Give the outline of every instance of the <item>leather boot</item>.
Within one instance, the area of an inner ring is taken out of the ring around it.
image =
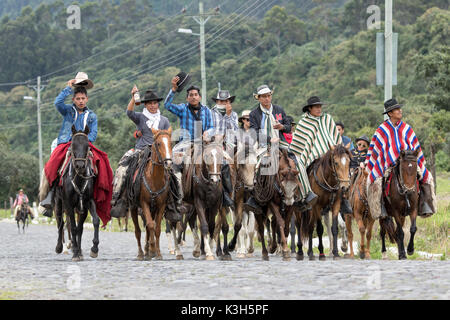
[[[348,199],[347,199],[343,197],[341,201],[341,212],[344,214],[352,214],[353,212],[353,211],[349,202]]]
[[[256,201],[252,195],[247,201],[243,204],[244,210],[248,212],[251,211],[255,214],[262,214],[262,209],[258,203]]]
[[[223,193],[223,206],[226,207],[231,207],[234,211],[234,202],[231,196],[233,190],[231,178],[230,168],[228,164],[224,164],[222,167],[221,172],[222,179]]]
[[[52,218],[53,214],[52,212],[53,210],[53,203],[54,187],[51,187],[46,197],[40,204],[41,207],[45,208],[42,214],[47,217]]]

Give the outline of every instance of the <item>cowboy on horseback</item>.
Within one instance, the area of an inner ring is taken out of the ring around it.
[[[303,108],[304,115],[300,120],[293,135],[292,141],[288,149],[295,154],[297,166],[299,173],[298,177],[300,182],[301,201],[295,204],[301,208],[307,208],[312,205],[318,196],[312,191],[308,177],[307,170],[308,166],[315,160],[319,158],[328,151],[331,147],[342,143],[342,138],[331,115],[322,112],[322,107],[323,103],[318,96],[313,96],[308,99],[306,104]],[[343,197],[341,205],[344,213],[352,213],[351,208],[347,199]]]
[[[105,225],[109,221],[110,199],[112,192],[110,185],[112,186],[112,173],[107,155],[92,145],[96,141],[98,128],[97,119],[97,114],[87,107],[88,99],[88,95],[87,90],[92,89],[94,85],[85,72],[79,72],[74,79],[68,81],[65,89],[59,94],[55,100],[55,106],[58,111],[63,117],[63,121],[57,141],[57,146],[53,151],[48,162],[46,163],[40,187],[40,210],[44,216],[52,217],[53,203],[53,196],[56,184],[57,177],[62,176],[62,172],[59,173],[61,165],[68,162],[70,155],[70,148],[73,132],[72,127],[77,131],[84,131],[89,128],[87,136],[91,153],[98,164],[98,178],[100,179],[96,191],[99,215]],[[65,104],[65,99],[72,94],[72,104]]]
[[[211,98],[216,104],[211,110],[213,118],[213,125],[215,129],[214,135],[218,134],[224,136],[224,145],[229,147],[234,150],[235,143],[235,136],[238,130],[238,114],[232,110],[232,104],[235,98],[236,97],[230,95],[229,91],[224,90],[220,90],[216,97]],[[224,193],[223,202],[223,206],[234,208],[234,202],[231,196],[233,191],[232,188],[231,176],[229,164],[223,158],[224,162],[222,167],[222,171],[223,195]]]
[[[177,116],[180,120],[180,128],[182,131],[179,142],[173,147],[174,157],[176,152],[184,153],[192,148],[193,143],[206,136],[208,131],[212,132],[214,127],[213,117],[210,109],[200,103],[201,99],[201,95],[200,88],[193,85],[188,88],[186,97],[187,103],[177,104],[172,103],[176,92],[180,92],[189,80],[190,76],[184,73],[180,73],[171,80],[172,87],[164,102],[164,105],[166,109]],[[183,163],[179,164],[174,163],[173,167],[179,188],[180,193],[180,197],[177,202],[180,209],[185,209],[182,205],[182,201],[184,194],[182,184],[182,175]]]
[[[291,133],[291,122],[288,118],[283,108],[277,105],[273,105],[272,102],[273,91],[266,85],[262,85],[257,88],[257,93],[253,94],[254,98],[259,101],[259,105],[249,114],[250,124],[250,128],[256,132],[258,141],[260,146],[268,146],[279,143],[280,147],[287,147],[289,146],[283,133]],[[247,209],[256,213],[261,213],[261,208],[260,206],[253,196],[251,196],[244,205]]]
[[[151,147],[154,139],[152,129],[159,130],[169,130],[171,126],[168,119],[160,114],[159,103],[164,98],[160,98],[151,90],[147,90],[141,100],[144,105],[143,112],[135,112],[134,107],[136,103],[134,96],[138,91],[138,87],[134,86],[131,92],[132,97],[127,107],[127,116],[137,125],[137,130],[135,133],[136,143],[135,148],[126,152],[119,162],[119,165],[116,171],[113,184],[112,215],[119,217],[124,216],[124,212],[128,207],[125,200],[121,197],[125,194],[124,184],[127,174],[134,175],[138,162],[131,160],[137,156],[142,162],[147,159],[141,159],[142,151],[146,148]],[[180,221],[181,217],[175,206],[168,206],[171,210],[166,210],[166,217],[170,220]]]
[[[29,215],[30,215],[31,219],[34,219],[34,216],[29,206],[29,200],[23,189],[20,189],[18,194],[16,194],[16,196],[15,200],[13,204],[14,210],[14,219],[17,219],[17,215],[21,205],[23,204],[25,205]]]
[[[413,130],[409,125],[402,121],[402,104],[400,104],[394,99],[389,99],[384,104],[384,110],[383,114],[387,114],[389,118],[382,123],[377,129],[371,141],[365,162],[366,171],[368,172],[367,187],[368,201],[371,213],[374,219],[388,217],[382,195],[384,178],[388,177],[400,156],[401,151],[412,150],[419,150],[417,158],[417,172],[420,183],[420,198],[419,216],[427,217],[435,213],[437,208],[434,191],[434,183],[432,175],[425,167],[426,162],[419,142]]]

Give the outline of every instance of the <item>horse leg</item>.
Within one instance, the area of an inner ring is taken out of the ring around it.
[[[323,227],[322,220],[320,217],[317,221],[317,226],[316,228],[319,241],[318,247],[319,253],[319,260],[322,261],[326,260],[326,257],[324,253],[323,238],[324,229]]]
[[[372,231],[373,225],[375,221],[369,217],[368,219],[369,219],[368,223],[366,227],[366,236],[367,244],[365,254],[365,259],[369,259],[371,258],[370,253],[370,243],[372,235]]]
[[[81,261],[81,259],[79,255],[80,254],[80,250],[78,241],[77,236],[77,228],[74,210],[69,206],[68,206],[65,211],[66,211],[66,215],[69,217],[71,233],[72,237],[72,250],[73,254],[72,261],[77,262],[77,261]]]
[[[247,231],[248,219],[248,214],[245,212],[243,212],[242,217],[241,229],[237,235],[237,258],[245,258],[247,252],[246,247],[247,249],[247,235],[246,237],[248,230]],[[236,216],[236,209],[233,215]],[[236,221],[236,217],[232,220]],[[237,225],[233,221],[234,226]],[[230,246],[231,248],[231,241],[229,247],[231,249]],[[233,237],[233,239],[236,234],[237,233],[235,233]],[[236,228],[235,231],[236,232]]]
[[[277,234],[276,218],[274,214],[275,213],[272,213],[272,217],[270,221],[271,235],[269,246],[269,252],[270,254],[274,254],[276,252],[277,248]]]
[[[216,220],[215,222],[214,233],[213,237],[216,241],[216,256],[220,258],[221,259],[223,255],[223,254],[220,237],[220,233],[222,229],[223,219],[222,211],[225,209],[223,208],[222,207]]]
[[[292,215],[290,225],[290,233],[291,241],[290,245],[291,249],[291,254],[295,254],[295,243],[296,227],[295,222],[296,224],[295,215]]]
[[[343,256],[353,259],[354,257],[353,240],[352,223],[352,217],[350,214],[346,214],[345,216],[345,220],[347,233],[348,242],[350,247],[350,255],[346,254]],[[355,213],[355,208],[354,211]]]
[[[289,261],[290,259],[290,253],[286,238],[286,233],[288,233],[289,229],[290,217],[291,219],[292,213],[292,208],[288,209],[286,213],[286,223],[285,221],[281,215],[280,210],[280,208],[272,202],[271,201],[269,205],[270,207],[272,212],[274,213],[277,224],[279,228],[278,230],[279,236],[281,242],[282,250],[282,256],[284,261]]]
[[[146,231],[146,242],[144,250],[144,259],[146,260],[150,260],[156,255],[155,242],[154,238],[155,236],[155,223],[151,214],[150,208],[149,204],[145,201],[141,201],[141,206],[146,223],[145,225]]]
[[[343,252],[347,252],[348,248],[348,237],[347,230],[346,226],[345,221],[342,220],[340,216],[338,218],[338,222],[339,222],[341,227],[342,237],[341,249]],[[344,217],[345,220],[345,216],[348,214],[345,214]]]
[[[333,255],[333,259],[336,259],[335,260],[340,258],[340,256],[338,252],[338,244],[337,246],[338,240],[338,235],[339,231],[338,224],[338,219],[340,207],[340,201],[338,198],[333,205],[332,212],[332,223],[331,230],[333,237],[333,249],[332,251]]]
[[[193,234],[194,241],[194,245],[193,256],[197,258],[200,257],[201,253],[201,241],[198,234],[198,228],[196,218],[196,211],[191,217],[189,221],[189,224]],[[185,235],[185,230],[184,233]]]
[[[170,227],[173,238],[175,250],[176,259],[178,260],[182,260],[184,259],[180,249],[179,242],[178,244],[176,232],[177,230],[177,224],[180,222],[170,223]]]
[[[398,250],[399,260],[403,260],[407,259],[404,244],[404,234],[402,226],[403,226],[405,218],[403,217],[398,218],[400,219],[396,219],[397,229],[396,231],[397,235],[397,242]]]
[[[210,227],[206,217],[207,212],[203,206],[203,205],[199,199],[196,199],[195,202],[196,209],[197,211],[198,219],[200,223],[201,239],[202,239],[203,251],[206,260],[214,260],[214,256],[211,250],[208,237],[209,237],[209,231]],[[212,232],[214,231],[215,222],[213,219],[212,224],[212,228],[213,228]],[[212,234],[210,235],[213,236]]]
[[[381,250],[382,254],[382,259],[385,260],[387,259],[386,247],[385,242],[386,231],[383,226],[384,225],[380,224],[380,235],[382,242],[382,246]]]
[[[122,232],[123,231],[121,223],[121,218],[119,218],[121,217],[117,218],[119,227],[119,231]]]
[[[365,248],[366,250],[365,241],[365,237],[366,229],[361,216],[359,216],[357,221],[358,227],[360,233],[361,239],[360,250],[359,255],[361,259],[364,259],[365,257]]]
[[[227,239],[229,230],[229,226],[226,217],[226,209],[223,209],[223,210],[222,231],[224,239],[224,243],[223,250],[224,253],[223,260],[231,261],[231,256],[229,251],[229,247]]]
[[[125,218],[125,227],[124,231],[127,232],[128,232],[128,226],[129,214],[129,210],[128,210],[126,215]]]
[[[137,241],[138,247],[138,254],[137,259],[141,261],[144,259],[144,253],[142,249],[141,242],[141,230],[139,224],[137,210],[137,208],[133,208],[132,210],[131,208],[131,216],[134,226],[135,232],[135,236]]]
[[[79,249],[79,256],[81,260],[83,260],[82,247],[81,245],[82,241],[82,236],[84,228],[84,223],[87,217],[88,211],[87,213],[87,208],[86,211],[84,213],[80,213],[79,215],[79,219],[77,227],[77,234],[78,240],[77,238]]]
[[[249,257],[253,256],[254,248],[254,235],[256,226],[256,222],[254,213],[252,212],[248,212],[248,216],[247,233],[248,244],[247,248],[247,256]]]
[[[309,229],[308,250],[308,252],[307,253],[310,261],[316,260],[313,252],[313,238],[314,224],[312,224]]]
[[[90,210],[89,210],[91,215],[94,228],[94,234],[93,245],[91,248],[90,257],[93,258],[97,258],[99,249],[98,250],[99,240],[99,231],[100,219],[96,211],[96,207],[95,202],[92,198],[90,204]]]
[[[58,230],[58,236],[57,245],[54,251],[58,254],[62,253],[63,249],[64,235],[64,221],[62,215],[62,210],[61,206],[58,202],[60,201],[56,200],[55,203],[55,216],[57,224]]]
[[[239,201],[234,211],[233,212],[234,219],[233,226],[234,230],[234,234],[228,246],[229,250],[231,251],[235,250],[236,242],[239,235],[242,227],[243,217],[244,213],[243,212],[243,198],[242,201]]]
[[[410,236],[409,243],[407,249],[407,251],[408,255],[412,255],[414,252],[414,237],[417,230],[416,224],[417,210],[414,211],[416,212],[411,213],[410,218],[411,222],[410,231]]]
[[[160,247],[160,246],[161,224],[165,209],[163,205],[157,212],[156,219],[155,238],[156,251],[156,255],[155,259],[158,260],[162,260],[163,258],[161,254]]]
[[[270,260],[269,259],[268,252],[265,244],[264,229],[265,224],[264,217],[262,214],[259,214],[255,216],[255,217],[257,224],[258,233],[260,237],[260,239],[262,246],[262,259],[266,261]]]
[[[325,225],[327,229],[327,233],[329,241],[329,247],[330,251],[329,255],[332,256],[332,252],[334,248],[333,245],[333,235],[331,229],[330,219],[331,211],[330,213],[329,209],[325,215],[323,215],[323,220]]]
[[[172,244],[172,234],[170,224],[168,220],[166,219],[165,218],[165,223],[166,227],[165,231],[168,243],[168,250],[171,255],[175,254],[173,242]],[[175,241],[176,243],[176,240]]]

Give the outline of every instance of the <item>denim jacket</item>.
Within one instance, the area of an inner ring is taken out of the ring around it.
[[[55,100],[56,109],[60,112],[63,117],[63,122],[58,137],[57,145],[71,141],[72,135],[72,125],[75,125],[76,130],[80,131],[85,129],[86,124],[89,128],[88,138],[91,143],[95,142],[97,135],[97,116],[93,111],[86,107],[84,108],[83,113],[80,114],[78,113],[74,104],[70,105],[64,103],[65,99],[70,95],[73,94],[73,89],[70,87],[65,87]]]

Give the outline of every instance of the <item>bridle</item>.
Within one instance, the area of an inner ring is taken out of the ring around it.
[[[197,176],[196,171],[195,169],[193,172],[193,177],[195,182],[199,183],[201,182],[205,184],[209,184],[212,183],[208,178],[212,176],[221,176],[221,172],[215,172],[217,171],[211,172],[207,169],[207,173],[208,177],[205,177],[203,173],[203,166],[205,163],[202,158],[202,164],[200,167],[200,177]],[[221,146],[218,147],[214,144],[210,144],[203,147],[203,154],[208,150],[213,148],[220,149],[220,152],[222,152]],[[203,159],[203,155],[202,156]]]
[[[323,174],[323,169],[322,167],[321,173],[321,177],[325,185],[319,181],[318,177],[317,176],[317,172],[318,164],[315,166],[313,171],[316,182],[321,188],[328,192],[332,193],[337,192],[340,188],[341,183],[350,182],[349,178],[348,180],[340,179],[338,176],[335,163],[334,162],[333,154],[330,155],[330,159],[332,170],[332,176],[334,177],[337,182],[335,186],[330,186]]]
[[[90,170],[89,163],[89,154],[92,152],[89,146],[85,158],[76,158],[73,152],[71,147],[69,151],[69,155],[71,160],[71,166],[75,172],[75,176],[72,176],[72,170],[69,170],[69,175],[71,183],[75,191],[80,197],[80,210],[83,211],[83,196],[86,189],[88,185],[90,179],[96,176],[92,173],[93,174],[87,176],[79,172],[75,165],[75,161],[84,161],[86,170]],[[77,176],[84,180],[81,187],[80,189],[75,182]],[[87,138],[88,136],[87,134],[80,132],[72,135],[72,142],[74,137],[79,136],[83,136]]]
[[[403,177],[403,172],[401,168],[401,162],[406,160],[407,162],[409,159],[402,160],[400,157],[398,164],[398,172],[399,170],[398,179],[398,190],[399,194],[403,195],[407,194],[411,194],[417,191],[415,182],[412,187],[409,187],[405,185]],[[417,159],[414,159],[414,161],[417,161]],[[413,159],[409,160],[412,161],[412,160]]]

